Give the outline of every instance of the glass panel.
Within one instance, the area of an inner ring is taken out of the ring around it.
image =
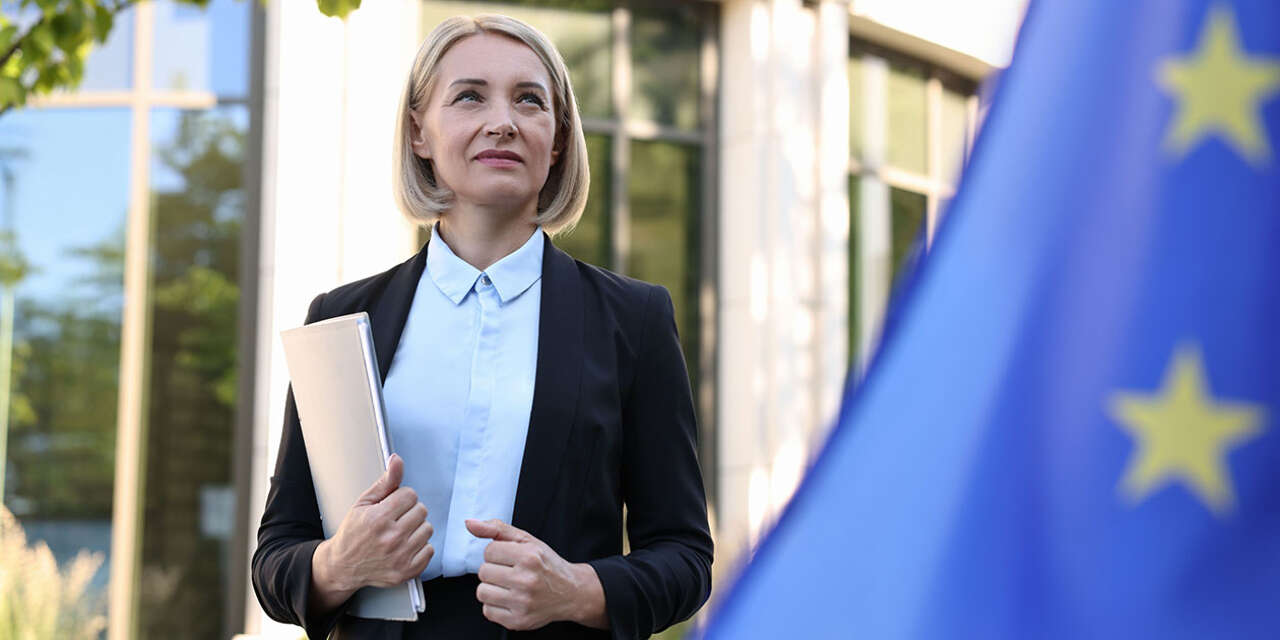
[[[941,179],[953,186],[957,181],[966,156],[967,128],[967,96],[944,86],[941,107],[941,143],[942,154]]]
[[[635,10],[631,28],[633,77],[630,117],[639,120],[647,120],[684,129],[696,129],[699,123],[700,83],[700,28],[696,6],[684,5],[661,10]]]
[[[180,5],[167,0],[156,2],[154,7],[155,39],[153,85],[155,89],[210,91],[221,97],[245,97],[248,91],[249,20],[252,4],[235,0],[212,0],[205,9],[188,5]]]
[[[17,516],[31,544],[46,542],[59,564],[67,563],[83,549],[101,554],[98,559],[109,560],[113,491],[121,321],[123,309],[123,247],[128,205],[130,115],[128,109],[21,109],[0,119],[0,228],[0,376],[0,441],[4,505]],[[88,613],[105,615],[108,560],[96,572],[76,611],[60,608],[55,617],[70,620]],[[40,602],[42,606],[58,607],[58,602]]]
[[[608,268],[611,264],[610,171],[610,160],[611,146],[609,137],[599,135],[587,135],[587,142],[591,179],[588,202],[579,223],[570,233],[556,236],[555,244],[574,257],[585,262]]]
[[[521,6],[514,6],[510,3],[458,2],[443,0],[431,0],[423,3],[422,22],[424,38],[434,27],[447,18],[459,15],[476,15],[484,13],[500,13],[526,22],[543,32],[558,48],[570,71],[570,78],[582,117],[609,118],[613,113],[610,96],[612,57],[611,32],[611,17],[602,3],[584,2],[582,10]]]
[[[888,163],[892,166],[923,175],[927,173],[926,118],[926,96],[925,75],[922,70],[890,61],[888,88]]]
[[[908,272],[921,255],[925,247],[925,235],[924,222],[926,218],[927,199],[925,195],[901,189],[890,187],[890,196],[892,240],[892,280],[896,284],[900,275]]]
[[[631,146],[631,163],[628,182],[631,240],[628,275],[664,286],[670,291],[686,359],[696,389],[698,330],[698,299],[699,271],[698,237],[700,190],[700,157],[698,148],[662,142],[632,141]]]
[[[142,638],[228,638],[233,630],[223,629],[235,504],[231,472],[236,400],[240,230],[244,218],[243,153],[249,113],[243,105],[208,111],[153,110],[152,209],[153,213],[151,331],[142,557],[139,597],[140,630]],[[206,624],[191,626],[191,614],[198,611]]]
[[[864,144],[865,110],[863,78],[863,66],[861,53],[854,52],[848,62],[848,69],[850,112],[849,127],[850,152],[852,157],[860,160],[864,160]]]
[[[849,306],[848,317],[848,354],[851,365],[856,363],[860,353],[860,329],[861,325],[860,308],[861,272],[859,268],[860,248],[860,176],[850,175],[848,179],[849,206],[850,212],[848,256],[848,302]]]
[[[112,29],[105,43],[93,46],[86,60],[84,77],[79,89],[84,91],[101,90],[121,90],[131,87],[134,19],[134,10],[130,7],[120,12],[114,19]]]

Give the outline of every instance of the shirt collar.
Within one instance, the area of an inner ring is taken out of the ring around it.
[[[455,305],[460,304],[473,287],[481,275],[488,275],[503,305],[519,296],[540,279],[544,251],[541,228],[537,228],[527,241],[520,248],[504,257],[482,272],[457,256],[440,237],[437,226],[433,225],[427,256],[427,270],[434,283]]]

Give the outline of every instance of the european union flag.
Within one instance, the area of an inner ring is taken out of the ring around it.
[[[1276,638],[1280,630],[1280,2],[1046,0],[1033,2],[958,196],[861,386],[846,400],[837,426],[787,510],[711,620],[708,638]]]

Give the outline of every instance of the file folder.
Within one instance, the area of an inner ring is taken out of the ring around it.
[[[330,539],[357,498],[384,473],[393,448],[387,427],[380,378],[368,315],[364,311],[282,331],[281,336],[325,537]],[[383,588],[363,587],[355,594],[346,614],[364,618],[411,621],[426,607],[421,581],[415,577],[403,585]]]

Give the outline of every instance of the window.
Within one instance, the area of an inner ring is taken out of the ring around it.
[[[849,357],[859,369],[875,340],[895,284],[918,258],[927,251],[944,205],[953,195],[959,171],[970,150],[976,116],[976,85],[971,81],[857,41],[851,44],[848,71],[850,91],[850,264]]]
[[[141,637],[226,638],[243,625],[245,544],[236,544],[243,502],[233,489],[240,333],[241,236],[252,206],[245,196],[249,120],[250,20],[257,6],[233,0],[212,0],[204,10],[158,0],[118,13],[109,41],[88,56],[84,83],[76,92],[33,101],[0,121],[0,197],[0,253],[7,263],[0,276],[0,378],[10,381],[0,403],[0,474],[4,504],[19,518],[31,541],[45,541],[61,563],[83,549],[102,553],[105,561],[92,580],[86,597],[111,617],[110,625]],[[106,610],[108,585],[125,595]],[[150,69],[136,68],[137,61],[150,59]],[[190,625],[195,610],[203,624]]]

